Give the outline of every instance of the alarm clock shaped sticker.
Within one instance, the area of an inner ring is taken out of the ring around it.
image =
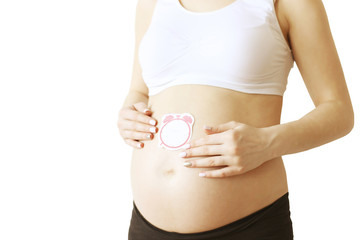
[[[185,144],[189,143],[192,135],[192,129],[194,122],[194,117],[189,113],[176,114],[175,113],[164,114],[161,121],[162,125],[160,128],[158,136],[159,141],[159,147],[165,148],[169,150],[175,150],[183,148]]]

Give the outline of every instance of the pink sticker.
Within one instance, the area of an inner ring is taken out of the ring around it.
[[[175,150],[179,149],[184,148],[185,144],[189,143],[192,135],[192,127],[194,123],[194,117],[189,113],[178,114],[174,113],[164,114],[161,121],[162,125],[159,131],[158,137],[159,139],[159,147],[165,148],[169,150]]]

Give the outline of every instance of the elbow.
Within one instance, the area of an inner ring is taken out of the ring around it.
[[[352,104],[346,108],[345,108],[344,112],[342,116],[343,116],[343,121],[342,126],[344,133],[343,137],[344,136],[345,136],[351,132],[354,127],[354,120],[355,118],[353,109],[351,105]]]
[[[349,118],[348,125],[347,131],[348,130],[347,134],[351,132],[354,127],[354,113],[352,109],[351,114]]]
[[[350,101],[330,101],[332,102],[327,102],[332,105],[332,112],[331,116],[332,117],[328,116],[329,122],[332,119],[336,120],[333,122],[333,127],[335,138],[335,139],[343,137],[347,135],[351,132],[354,127],[354,113],[352,105]]]

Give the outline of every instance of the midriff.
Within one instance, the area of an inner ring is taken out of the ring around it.
[[[144,146],[141,150],[134,148],[131,165],[131,184],[134,202],[144,217],[153,225],[166,231],[174,231],[180,233],[193,233],[211,230],[223,226],[246,216],[270,204],[288,191],[285,168],[281,157],[269,160],[255,169],[240,175],[222,178],[199,178],[198,173],[202,170],[220,169],[222,167],[200,168],[188,168],[183,166],[184,159],[177,155],[183,150],[168,150],[158,146],[157,132],[152,140],[144,141]],[[195,118],[191,140],[207,136],[202,127],[205,123],[212,126],[232,121],[243,123],[257,127],[266,127],[280,123],[282,96],[271,95],[249,94],[212,86],[192,84],[173,86],[149,98],[148,105],[153,112],[152,117],[158,120],[157,128],[160,128],[162,115],[169,113],[191,113]],[[197,160],[202,157],[192,157]]]

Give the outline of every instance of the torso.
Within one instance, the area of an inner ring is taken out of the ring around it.
[[[158,147],[158,137],[155,133],[154,139],[150,141],[145,141],[142,149],[134,149],[131,164],[131,183],[134,201],[142,215],[151,223],[157,227],[167,231],[173,231],[181,233],[192,233],[210,230],[230,223],[246,216],[272,203],[288,191],[285,168],[281,157],[268,161],[259,167],[244,174],[223,178],[212,179],[199,177],[198,173],[202,170],[218,169],[221,167],[203,168],[187,168],[183,166],[184,159],[178,156],[179,150],[172,151]],[[196,118],[193,126],[192,139],[200,138],[206,135],[202,128],[203,124],[215,125],[231,121],[236,121],[258,127],[264,127],[279,124],[280,120],[282,104],[282,97],[275,95],[248,94],[228,89],[202,85],[180,85],[170,87],[156,95],[150,96],[148,104],[153,112],[152,117],[158,120],[158,128],[162,117],[165,113],[190,113]],[[189,10],[199,11],[196,7],[209,11],[220,8],[225,6],[223,2],[205,3],[194,5],[192,1],[180,1]],[[285,36],[287,27],[278,12],[279,22]]]

